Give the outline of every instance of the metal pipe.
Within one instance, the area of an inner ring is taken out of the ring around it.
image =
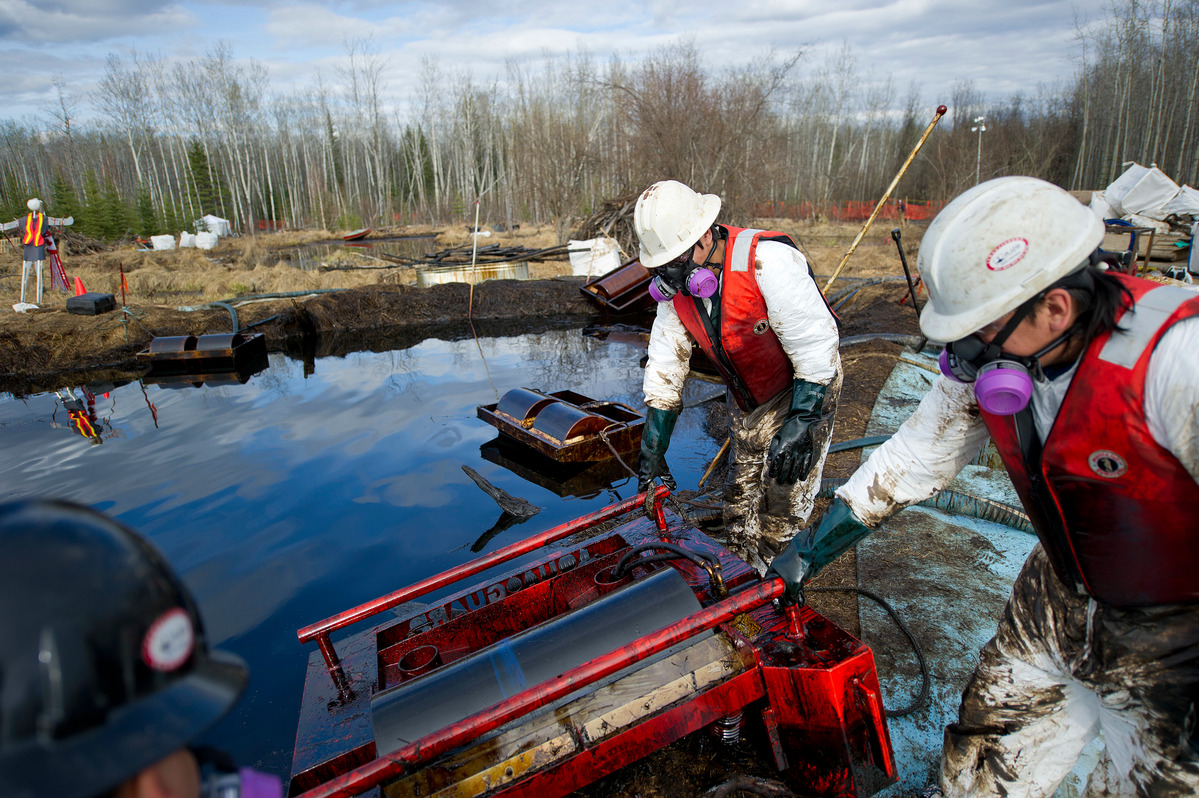
[[[353,770],[303,794],[304,798],[348,798],[380,785],[439,757],[511,721],[658,653],[697,634],[710,630],[742,613],[759,607],[782,595],[785,589],[783,580],[777,577],[746,589],[717,604],[692,614],[673,624],[516,694],[486,709]]]
[[[939,120],[947,111],[947,106],[941,105],[936,110],[936,114],[888,187],[876,205],[873,211],[845,254],[834,273],[822,290],[825,294],[836,279],[885,203]]]

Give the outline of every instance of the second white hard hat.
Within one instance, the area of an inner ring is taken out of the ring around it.
[[[713,194],[700,194],[678,181],[667,180],[655,183],[645,190],[639,198],[634,211],[634,228],[640,243],[640,260],[643,266],[651,268],[668,263],[694,245],[713,224],[721,207],[721,199]]]
[[[41,200],[37,198],[32,198],[27,202],[27,206],[31,212],[36,212],[41,211],[43,206]]]
[[[921,332],[932,341],[947,342],[962,339],[1008,313],[1086,263],[1089,255],[1101,244],[1105,230],[1103,222],[1067,191],[1046,181],[1030,177],[1004,177],[983,182],[952,200],[933,220],[920,245],[917,268],[929,292],[929,301],[919,316]]]

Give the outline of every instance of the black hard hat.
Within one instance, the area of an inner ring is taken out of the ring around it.
[[[107,791],[191,741],[232,708],[247,683],[248,672],[240,658],[208,649],[200,617],[190,594],[155,548],[128,529],[94,510],[66,502],[36,500],[0,504],[0,795],[7,798],[91,796]]]

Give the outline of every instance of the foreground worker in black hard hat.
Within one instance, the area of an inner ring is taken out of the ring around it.
[[[982,183],[950,202],[932,222],[919,248],[920,271],[930,298],[919,319],[928,339],[947,343],[939,376],[910,419],[839,488],[824,520],[796,538],[769,570],[788,585],[784,601],[795,602],[805,581],[899,509],[926,499],[942,488],[992,439],[1039,539],[1017,578],[995,637],[985,646],[961,700],[957,721],[945,730],[939,786],[949,798],[1029,798],[1053,795],[1091,741],[1101,737],[1104,746],[1083,795],[1199,796],[1199,550],[1195,531],[1199,499],[1199,295],[1182,285],[1171,286],[1102,269],[1104,224],[1065,190],[1033,177],[1004,177]]]
[[[160,554],[137,534],[92,509],[64,502],[37,500],[0,504],[0,794],[6,798],[116,796],[171,798],[196,798],[218,781],[232,789],[225,796],[281,795],[279,779],[254,772],[204,773],[189,744],[233,706],[247,683],[247,668],[236,656],[209,650],[195,602]]]

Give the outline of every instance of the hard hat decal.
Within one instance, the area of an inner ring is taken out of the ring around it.
[[[1127,470],[1127,462],[1117,454],[1108,450],[1097,450],[1089,456],[1088,463],[1092,471],[1101,477],[1113,479],[1124,475]]]
[[[1012,238],[995,247],[986,258],[986,267],[993,271],[1002,271],[1015,265],[1027,254],[1029,246],[1027,239],[1021,238]]]
[[[147,632],[143,641],[142,650],[143,659],[151,669],[162,672],[169,672],[177,669],[187,661],[194,649],[195,637],[191,618],[184,609],[176,607],[166,612],[155,621]]]

